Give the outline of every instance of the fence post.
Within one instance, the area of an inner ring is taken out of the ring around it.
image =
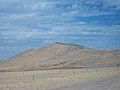
[[[33,76],[33,84],[34,82],[34,74]]]

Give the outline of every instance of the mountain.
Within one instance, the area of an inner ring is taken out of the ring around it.
[[[85,47],[81,45],[69,44],[57,42],[55,42],[53,43],[48,45],[41,48],[30,49],[19,54],[13,57],[8,59],[8,60],[0,62],[0,70],[1,72],[8,71],[22,71],[37,70],[54,69],[69,69],[82,68],[86,68],[103,67],[108,67],[119,66],[120,64],[120,51],[118,50],[98,50],[90,48]]]

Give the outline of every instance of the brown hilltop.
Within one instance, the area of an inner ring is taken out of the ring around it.
[[[52,69],[66,69],[77,68],[102,67],[108,67],[119,66],[120,64],[120,51],[118,50],[111,51],[103,50],[98,50],[87,48],[81,45],[69,44],[57,42],[51,44],[41,48],[31,49],[21,53],[11,58],[6,61],[0,62],[0,70],[1,72],[6,71],[22,71],[35,70]]]

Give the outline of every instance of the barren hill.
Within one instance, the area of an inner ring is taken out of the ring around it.
[[[80,68],[86,68],[103,67],[108,67],[119,66],[120,64],[120,51],[118,50],[111,51],[103,50],[97,50],[89,48],[83,47],[85,46],[70,44],[68,44],[57,42],[51,44],[41,48],[31,49],[21,53],[11,58],[6,61],[0,62],[0,70],[1,72],[6,71],[24,71],[35,70],[52,69],[63,69]]]

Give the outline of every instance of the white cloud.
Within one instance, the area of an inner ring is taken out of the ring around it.
[[[23,28],[19,27],[18,29],[18,27],[15,29],[9,29],[5,31],[3,31],[2,30],[1,35],[3,35],[3,38],[6,39],[12,39],[21,40],[33,38],[38,38],[51,35],[55,34],[55,32],[53,31],[44,32],[39,29],[31,29]]]
[[[80,24],[82,25],[78,24],[79,25],[75,24],[77,25],[64,25],[58,26],[60,25],[52,27],[52,30],[56,31],[58,35],[61,34],[66,34],[70,35],[68,34],[72,35],[70,34],[74,35],[78,34],[83,35],[111,35],[112,32],[112,35],[115,35],[120,33],[120,31],[118,31],[120,28],[120,26],[119,25],[109,26],[102,26],[104,25],[100,26],[96,25]]]
[[[86,11],[82,10],[84,11],[74,10],[76,11],[72,11],[68,13],[63,13],[60,15],[68,17],[80,16],[85,17],[93,16],[106,15],[111,15],[115,13],[111,12],[104,12],[94,11],[90,12],[92,11]]]
[[[12,19],[20,19],[32,17],[34,18],[36,15],[35,13],[30,13],[26,14],[13,14],[8,16],[7,18]]]
[[[102,1],[105,5],[110,6],[116,6],[119,10],[120,8],[120,0],[104,0]]]
[[[35,13],[38,12],[40,13],[38,14],[47,14],[43,17],[46,17],[49,19],[49,16],[46,16],[51,14],[53,14],[56,18],[56,15],[60,14],[61,14],[61,16],[69,18],[77,16],[83,16],[87,17],[91,16],[106,15],[110,15],[115,13],[113,11],[109,11],[109,9],[106,11],[104,11],[104,8],[108,8],[109,6],[113,6],[120,7],[120,0],[115,0],[117,1],[111,0],[100,0],[102,1],[96,0],[77,0],[73,1],[73,0],[68,1],[64,1],[63,3],[63,1],[53,0],[54,1],[50,0],[30,0],[32,1],[26,0],[0,0],[0,9],[3,5],[4,8],[12,10],[14,7],[16,10],[14,15],[13,13],[10,17],[10,19],[16,18],[14,19],[20,18],[20,19],[28,17],[32,17],[34,16],[35,18]],[[28,12],[30,13],[21,13],[17,14],[19,10],[21,11]],[[101,5],[101,6],[103,10],[99,10],[99,7],[95,6],[96,5]],[[87,4],[94,5],[94,9],[92,6],[92,8],[88,5],[84,5]],[[69,4],[71,8],[66,8],[68,4],[69,7]],[[9,19],[9,16],[5,15],[4,16],[4,17],[8,17]],[[51,19],[52,15],[50,17]],[[60,19],[60,15],[59,16]],[[40,16],[42,17],[44,16]]]

